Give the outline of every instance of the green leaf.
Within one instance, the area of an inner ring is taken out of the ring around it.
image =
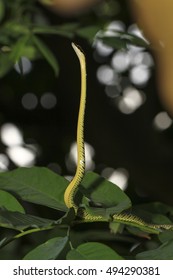
[[[19,39],[18,40],[16,44],[12,47],[12,50],[10,54],[10,58],[14,63],[18,62],[18,61],[21,57],[23,53],[23,51],[29,40],[30,39],[30,35],[26,35],[24,36]]]
[[[1,78],[9,72],[14,65],[14,63],[10,60],[9,53],[1,53],[0,51],[0,78]]]
[[[10,211],[17,211],[22,213],[26,213],[25,212],[23,208],[19,202],[18,202],[16,198],[9,193],[4,191],[0,190],[0,208],[4,208]]]
[[[136,255],[136,259],[141,260],[173,260],[173,240],[172,240],[165,243],[158,248],[153,250],[145,251]]]
[[[116,49],[126,49],[127,47],[127,42],[123,40],[122,41],[119,37],[111,36],[107,36],[103,37],[99,37],[99,38],[104,44]]]
[[[59,35],[64,36],[69,38],[73,38],[74,37],[74,33],[76,30],[78,26],[78,24],[74,23],[70,23],[72,24],[67,24],[56,26],[46,26],[48,25],[42,26],[44,25],[39,26],[37,25],[33,26],[32,31],[35,34],[42,34]]]
[[[19,168],[13,171],[5,172],[0,174],[0,189],[5,190],[18,195],[22,199],[29,202],[45,206],[63,211],[67,211],[64,201],[64,192],[69,183],[66,179],[58,175],[46,168],[38,167],[34,167],[30,168]]]
[[[38,36],[33,35],[32,38],[32,40],[35,45],[42,55],[47,61],[54,70],[56,76],[57,74],[58,76],[59,68],[56,58],[49,48],[43,43],[43,41],[38,38]]]
[[[151,240],[150,235],[150,234],[149,232],[145,232],[141,230],[141,229],[137,227],[127,226],[126,228],[128,232],[132,235],[134,235],[141,238],[145,238],[149,240],[150,238]]]
[[[67,260],[123,260],[123,258],[113,250],[109,247],[103,244],[96,242],[88,242],[86,243],[81,245],[76,248],[78,249],[74,249],[70,251],[67,255]]]
[[[81,188],[81,189],[85,196],[89,198],[94,203],[97,205],[99,204],[99,208],[106,208],[107,214],[113,214],[122,212],[122,211],[131,207],[131,202],[129,198],[119,187],[102,177],[97,174],[92,172],[88,172],[84,177],[81,184],[83,188]],[[94,210],[94,207],[91,209]],[[97,210],[99,210],[96,206]]]
[[[147,46],[148,48],[149,43],[145,40],[144,39],[133,34],[123,32],[119,32],[120,36],[121,34],[121,39],[125,41],[127,41],[127,43],[137,46],[146,48]]]
[[[141,204],[138,206],[137,204],[134,208],[138,210],[142,209],[141,210],[147,211],[154,214],[156,213],[157,214],[165,214],[163,215],[169,214],[173,215],[173,207],[170,206],[160,202],[153,202],[151,203]]]
[[[0,227],[3,227],[17,230],[22,231],[28,228],[45,228],[50,226],[55,223],[55,221],[38,217],[26,214],[22,214],[24,213],[10,211],[0,208]]]
[[[136,205],[133,207],[134,213],[135,215],[139,216],[146,221],[153,224],[166,224],[171,225],[173,224],[171,220],[170,219],[173,212],[173,208],[162,203],[156,202],[152,203],[148,203],[144,204]]]
[[[23,23],[23,24],[17,22],[13,20],[12,21],[8,21],[4,24],[3,31],[5,31],[5,33],[6,33],[10,36],[16,37],[25,35],[30,34],[30,30],[27,25]]]
[[[103,31],[96,37],[99,39],[105,44],[116,49],[126,49],[127,47],[127,45],[133,45],[141,47],[148,47],[148,43],[143,39],[137,36],[126,32],[122,32],[118,31],[114,32],[115,34],[116,35],[107,36]]]
[[[40,245],[28,253],[23,259],[26,260],[55,260],[59,255],[65,247],[67,245],[68,239],[67,237],[55,237],[57,238],[53,238]]]
[[[33,60],[39,57],[40,55],[38,52],[38,51],[35,46],[31,45],[28,44],[28,45],[24,47],[21,53],[21,56],[27,57],[28,59]]]
[[[166,230],[168,231],[162,231],[164,232],[160,233],[158,237],[161,242],[162,243],[169,242],[167,241],[173,240],[173,231],[170,231]]]
[[[100,27],[98,26],[87,26],[89,27],[85,27],[78,29],[77,28],[76,34],[81,37],[86,39],[90,42],[92,43],[94,38],[96,34],[100,29]]]
[[[121,233],[122,233],[123,227],[124,226],[119,223],[111,222],[109,224],[110,232],[114,234]]]

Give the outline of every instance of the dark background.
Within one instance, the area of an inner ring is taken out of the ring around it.
[[[159,100],[157,93],[157,81],[155,77],[155,66],[152,70],[152,75],[149,81],[143,90],[145,91],[147,98],[146,102],[137,110],[133,114],[127,115],[123,114],[112,104],[110,100],[105,94],[105,87],[98,82],[96,76],[97,69],[100,64],[95,61],[93,57],[93,48],[86,40],[76,37],[75,41],[81,45],[86,54],[88,76],[87,74],[88,89],[85,128],[85,140],[93,146],[95,150],[94,163],[95,161],[95,167],[94,171],[100,173],[104,168],[108,166],[116,169],[120,167],[128,170],[129,174],[129,178],[127,192],[135,203],[150,201],[161,201],[173,205],[173,190],[172,186],[173,176],[172,168],[173,160],[173,126],[161,132],[154,129],[152,124],[154,116],[159,112],[165,110]],[[31,72],[23,77],[13,70],[0,81],[0,125],[9,122],[16,124],[22,131],[26,143],[36,143],[39,147],[39,152],[37,156],[36,165],[41,166],[49,166],[50,163],[56,163],[61,167],[59,171],[60,175],[74,175],[67,167],[65,163],[65,158],[69,151],[71,143],[76,140],[76,128],[80,89],[80,75],[78,62],[71,47],[70,40],[62,37],[48,36],[42,37],[52,50],[58,59],[60,67],[60,73],[56,79],[52,70],[44,60],[35,61]],[[22,97],[27,92],[31,92],[37,95],[38,99],[46,92],[53,92],[57,98],[57,104],[53,109],[49,110],[44,109],[39,103],[34,110],[26,110],[22,105],[21,101]],[[121,8],[117,15],[111,17],[114,19],[121,19],[128,26],[134,22],[125,1],[118,1]],[[68,18],[64,18],[49,11],[41,7],[52,24],[56,24],[79,20],[78,17]],[[5,153],[6,148],[1,142],[0,147],[0,153]],[[17,167],[10,161],[10,170]],[[109,63],[111,56],[105,59],[104,63]],[[123,74],[128,77],[128,72]]]

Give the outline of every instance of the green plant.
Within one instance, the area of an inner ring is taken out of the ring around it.
[[[0,199],[0,226],[19,232],[1,239],[0,247],[2,248],[12,241],[22,238],[23,236],[38,232],[47,231],[52,232],[53,236],[26,254],[23,259],[56,259],[60,258],[65,259],[115,259],[132,258],[143,259],[158,258],[158,250],[162,252],[159,256],[162,259],[172,259],[172,243],[173,231],[166,231],[154,232],[154,234],[148,233],[141,227],[136,228],[131,225],[111,221],[104,224],[104,228],[100,223],[96,230],[93,223],[86,225],[85,230],[81,230],[80,237],[78,232],[82,225],[80,221],[75,221],[75,215],[73,209],[68,210],[64,203],[64,192],[69,183],[66,179],[55,174],[46,168],[33,167],[31,168],[21,168],[1,174],[0,179],[1,198]],[[87,172],[84,177],[81,186],[85,196],[91,199],[93,203],[103,202],[104,208],[100,208],[100,211],[107,213],[114,207],[114,212],[119,213],[131,207],[131,202],[129,197],[116,186],[93,172]],[[145,205],[133,206],[133,214],[142,216],[146,221],[149,216],[152,223],[171,223],[171,218],[173,214],[173,209],[161,203],[150,203]],[[22,205],[24,200],[25,201],[50,208],[55,209],[59,218],[55,219],[47,219],[28,214]],[[131,254],[126,256],[127,252],[124,254],[118,246],[124,241],[128,247],[139,245]],[[99,208],[87,207],[93,211],[99,211]],[[148,246],[155,249],[147,251]],[[94,184],[96,186],[91,188]]]
[[[172,251],[173,241],[173,232],[169,231],[149,229],[139,225],[137,226],[127,222],[116,222],[110,219],[104,222],[86,223],[76,217],[74,210],[67,208],[64,202],[64,194],[70,182],[46,168],[36,167],[30,168],[20,168],[0,174],[0,225],[4,230],[1,237],[0,244],[1,252],[12,244],[16,244],[26,237],[37,234],[38,238],[35,243],[28,247],[20,258],[27,259],[147,259],[157,259],[159,254],[159,259],[173,259]],[[30,59],[35,59],[43,55],[53,68],[56,74],[58,73],[58,65],[54,56],[38,34],[52,34],[62,35],[71,39],[78,34],[91,41],[101,25],[82,26],[78,24],[72,24],[58,26],[36,25],[32,17],[34,13],[38,13],[34,0],[28,4],[23,0],[5,2],[1,0],[2,9],[1,18],[2,22],[1,31],[1,46],[0,69],[1,77],[7,73],[17,61],[21,66],[21,56],[26,56]],[[132,205],[130,198],[117,186],[95,173],[87,171],[81,183],[80,189],[75,198],[83,203],[92,214],[103,215],[108,218],[112,213],[117,214],[126,211],[140,217],[149,223],[158,224],[172,224],[173,208],[158,202],[141,205]],[[104,32],[107,27],[103,27],[103,31],[96,36],[105,43],[116,48],[125,48],[127,43],[145,45],[144,41],[135,36],[126,33],[116,32],[115,36],[107,37]],[[44,213],[54,213],[45,218],[41,215],[30,214],[30,205],[35,205],[44,209]],[[16,10],[17,14],[10,12]],[[42,233],[45,233],[42,241]]]
[[[76,36],[78,36],[87,39],[91,44],[93,41],[95,36],[99,30],[101,30],[97,36],[98,40],[99,39],[108,45],[115,48],[126,48],[127,44],[131,44],[143,46],[146,46],[145,41],[134,35],[118,31],[114,32],[111,37],[107,37],[106,32],[107,28],[106,27],[108,23],[107,19],[103,17],[103,21],[94,20],[91,24],[80,22],[73,22],[61,24],[55,26],[48,23],[44,14],[37,6],[37,0],[28,1],[24,0],[13,1],[11,0],[6,1],[0,0],[0,67],[0,78],[7,74],[13,67],[15,63],[19,64],[22,74],[22,57],[26,57],[30,60],[34,60],[43,57],[50,65],[54,71],[55,75],[58,75],[59,67],[56,57],[48,46],[44,42],[41,36],[48,35],[53,35],[62,36],[72,40]]]

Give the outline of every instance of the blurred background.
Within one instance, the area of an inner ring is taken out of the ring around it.
[[[87,66],[87,101],[85,125],[85,134],[87,165],[87,169],[98,173],[113,182],[126,191],[134,203],[153,201],[160,201],[173,205],[173,190],[172,186],[173,178],[172,166],[173,162],[173,129],[171,115],[161,101],[158,94],[159,90],[156,59],[154,49],[129,45],[126,49],[116,48],[107,45],[94,35],[92,42],[81,36],[75,36],[74,41],[80,45],[86,54]],[[32,61],[22,56],[23,75],[18,63],[0,81],[0,171],[2,172],[23,166],[29,167],[34,165],[47,167],[57,173],[70,179],[74,175],[76,164],[76,131],[80,92],[80,73],[79,64],[71,46],[71,39],[57,36],[40,36],[57,58],[59,65],[59,76],[55,76],[53,71],[44,59]],[[131,1],[119,0],[109,0],[107,1],[90,1],[81,8],[72,5],[70,9],[68,1],[66,6],[52,2],[52,6],[46,6],[41,3],[37,3],[37,7],[43,16],[34,20],[41,21],[54,25],[69,23],[81,23],[86,26],[92,22],[99,22],[103,20],[107,23],[106,31],[108,36],[113,31],[127,32],[144,38],[136,21],[135,8],[129,5]]]

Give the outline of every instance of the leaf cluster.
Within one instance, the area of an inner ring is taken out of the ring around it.
[[[112,32],[112,36],[107,36],[107,28],[106,27],[109,23],[110,19],[103,17],[102,21],[99,20],[99,16],[93,18],[91,22],[74,21],[67,23],[56,25],[51,25],[42,10],[38,5],[36,0],[29,1],[23,0],[14,1],[10,0],[6,1],[4,0],[0,0],[0,78],[7,74],[13,67],[17,63],[20,68],[21,74],[23,71],[22,57],[26,57],[30,60],[35,60],[40,58],[44,58],[52,68],[55,74],[58,75],[59,69],[57,58],[50,48],[44,41],[44,36],[62,36],[68,38],[71,42],[77,36],[85,39],[92,44],[95,39],[99,40],[103,43],[116,49],[127,48],[128,44],[132,44],[142,46],[147,46],[146,42],[142,39],[134,35],[123,32]],[[102,13],[108,13],[107,7],[102,7]]]
[[[173,258],[171,251],[173,240],[173,231],[153,232],[149,232],[139,225],[137,227],[130,224],[114,222],[111,218],[112,214],[125,212],[137,214],[146,220],[150,216],[150,222],[157,223],[172,223],[173,208],[160,203],[154,203],[132,207],[130,199],[120,188],[97,174],[92,172],[87,172],[81,184],[80,190],[76,196],[79,202],[80,207],[86,207],[89,212],[93,214],[99,214],[105,217],[105,222],[96,223],[100,226],[95,228],[95,222],[89,224],[75,216],[73,209],[67,209],[64,203],[64,193],[69,183],[65,178],[58,175],[46,168],[36,167],[30,168],[21,168],[0,174],[0,227],[11,230],[11,235],[0,240],[0,246],[1,250],[13,241],[18,240],[27,235],[31,235],[35,233],[41,234],[47,230],[49,238],[40,244],[37,239],[37,245],[26,253],[23,259],[69,259],[73,260],[78,259],[124,259],[128,258],[145,259],[154,258],[169,259]],[[35,205],[45,206],[48,212],[53,208],[56,214],[52,217],[43,217],[34,215],[28,211],[25,202]],[[118,244],[123,241],[128,245],[124,252]],[[154,249],[148,251],[146,248],[151,248],[154,242]],[[130,253],[130,247],[134,249]],[[78,232],[80,232],[80,239],[78,233]],[[87,232],[85,229],[87,225]]]

